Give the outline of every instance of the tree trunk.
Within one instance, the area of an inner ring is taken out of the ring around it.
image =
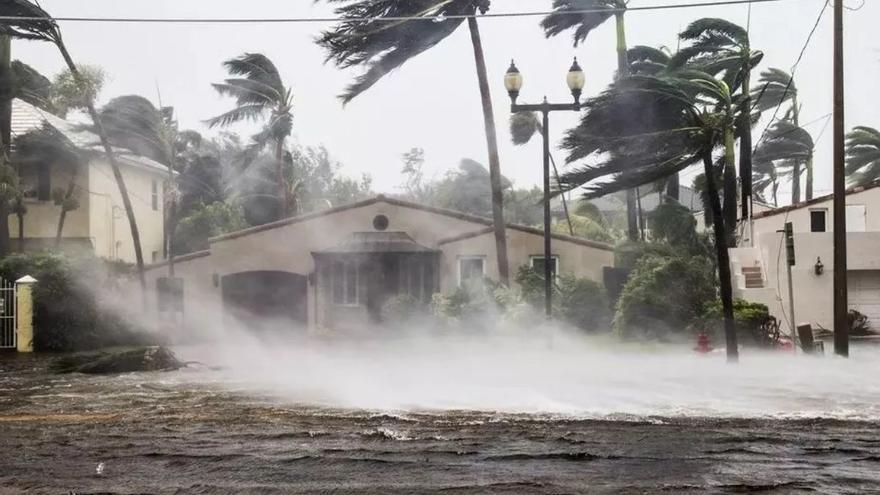
[[[23,253],[25,250],[24,219],[24,213],[23,204],[21,204],[21,200],[18,200],[17,203],[16,212],[18,228],[18,251]]]
[[[56,233],[55,246],[57,250],[60,247],[63,229],[65,223],[67,211],[65,204],[72,198],[75,191],[76,181],[78,173],[78,166],[74,166],[74,171],[64,197],[57,227]]]
[[[128,191],[115,154],[99,115],[93,102],[89,101],[87,105],[88,112],[93,122],[110,165],[121,196],[130,228],[136,260],[139,281],[145,298],[147,286],[144,270],[144,261],[139,231]],[[82,82],[82,77],[77,67],[73,61],[63,42],[59,38],[57,45],[65,62],[77,82]]]
[[[284,177],[284,140],[279,138],[276,142],[275,152],[276,170],[276,178],[278,185],[279,200],[281,207],[281,218],[287,218],[290,213],[290,208],[289,191],[286,185],[286,181]]]
[[[813,199],[813,157],[812,155],[807,159],[806,166],[806,187],[805,198],[807,202]]]
[[[617,79],[629,77],[629,66],[627,56],[627,47],[624,15],[621,11],[615,14],[616,36],[616,48],[618,63]],[[634,241],[640,239],[640,219],[637,204],[638,200],[636,192],[632,189],[626,191],[627,236],[629,240]]]
[[[667,184],[666,192],[666,196],[678,202],[680,201],[680,180],[679,175],[680,174],[676,173],[669,177]]]
[[[741,211],[740,216],[743,222],[748,222],[750,217],[751,199],[753,192],[752,184],[753,180],[752,173],[752,145],[753,147],[751,124],[750,72],[750,65],[748,60],[743,68],[744,72],[742,87],[742,94],[745,95],[744,111],[740,112],[739,125],[740,142],[739,171],[741,183]]]
[[[725,219],[723,214],[717,186],[715,182],[711,151],[706,151],[703,158],[704,172],[706,176],[707,192],[714,220],[713,224],[717,261],[723,316],[727,356],[729,362],[736,362],[738,358],[737,336],[734,319],[732,291],[732,281],[728,249],[727,229],[724,223]]]
[[[506,235],[506,224],[504,220],[502,182],[497,139],[497,135],[485,61],[481,38],[476,18],[468,17],[468,23],[473,47],[482,106],[489,159],[490,182],[492,199],[493,220],[499,277],[499,281],[505,285],[509,285],[509,274]]]
[[[723,174],[723,207],[724,227],[726,231],[727,247],[736,247],[737,205],[737,190],[735,157],[733,129],[729,127],[725,129],[725,152]]]
[[[800,202],[800,191],[801,187],[800,183],[801,167],[802,165],[800,159],[793,160],[792,183],[791,201],[793,205]],[[795,94],[792,99],[792,105],[793,113],[792,111],[793,122],[796,127],[799,127],[799,112],[797,96]],[[812,196],[812,192],[810,191],[808,196]]]
[[[12,82],[11,63],[11,41],[9,36],[0,36],[0,167],[4,168],[9,167],[11,173],[11,167],[9,161],[9,151],[11,143]],[[9,219],[11,202],[12,198],[0,196],[0,257],[7,255],[11,250],[11,242],[9,230]]]

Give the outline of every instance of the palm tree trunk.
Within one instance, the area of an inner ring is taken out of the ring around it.
[[[68,202],[72,197],[74,193],[78,171],[78,166],[74,166],[73,174],[67,187],[62,205],[56,232],[55,247],[59,249],[62,239],[62,234],[65,223],[67,212],[68,211],[65,207]]]
[[[23,253],[25,250],[24,218],[24,210],[23,205],[21,199],[18,199],[17,202],[16,212],[18,228],[18,251]]]
[[[739,170],[741,185],[741,218],[743,222],[747,222],[750,216],[751,200],[753,192],[752,184],[753,180],[752,173],[752,147],[753,145],[751,127],[750,70],[750,65],[748,60],[745,66],[742,87],[742,94],[745,95],[744,111],[741,111],[739,121],[740,145]]]
[[[10,36],[0,36],[0,167],[11,167],[9,163],[9,154],[11,142],[12,85],[11,60],[11,43]],[[11,198],[0,197],[0,257],[4,256],[11,251],[11,241],[9,231],[9,222],[8,218],[11,212]]]
[[[736,247],[737,203],[737,192],[736,173],[733,129],[728,126],[724,131],[725,152],[723,174],[723,208],[724,226],[726,230],[727,247]]]
[[[616,36],[616,47],[618,63],[617,79],[623,78],[629,76],[629,66],[627,56],[627,47],[625,25],[625,21],[623,12],[619,12],[615,14]],[[625,191],[626,197],[627,231],[628,239],[634,241],[640,238],[640,217],[637,204],[638,200],[636,192],[632,189]]]
[[[279,201],[281,205],[281,218],[286,218],[290,212],[290,207],[289,194],[284,175],[283,159],[284,149],[284,140],[279,138],[276,142],[275,154],[276,168],[276,178],[278,185]]]
[[[711,151],[707,150],[703,155],[704,171],[706,177],[707,191],[714,221],[713,223],[719,280],[727,355],[728,362],[736,362],[738,358],[738,348],[733,309],[732,282],[728,249],[727,229],[724,223],[725,219],[722,209],[714,174]]]
[[[130,229],[134,248],[139,281],[145,298],[147,288],[144,270],[144,262],[140,236],[130,197],[115,154],[113,150],[99,115],[92,101],[87,101],[87,110],[93,122],[110,165],[122,199]],[[77,67],[73,61],[63,42],[59,38],[57,46],[71,73],[77,81],[81,81],[82,77]]]
[[[509,276],[506,234],[506,225],[503,212],[503,196],[499,154],[497,140],[497,135],[485,60],[480,33],[476,18],[469,17],[468,22],[474,54],[478,81],[480,91],[489,159],[490,183],[491,188],[493,220],[499,277],[499,281],[505,285],[509,285]]]
[[[800,189],[801,161],[796,159],[793,164],[792,179],[792,187],[791,200],[792,204],[800,203]],[[799,127],[799,112],[797,96],[795,94],[792,99],[792,112],[793,122],[796,127]],[[808,195],[812,197],[812,191],[808,191]]]
[[[812,153],[806,163],[806,194],[805,198],[808,202],[813,199],[813,158]]]

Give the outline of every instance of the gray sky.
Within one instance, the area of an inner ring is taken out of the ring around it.
[[[164,105],[174,105],[182,126],[210,134],[201,122],[231,107],[232,102],[218,97],[209,85],[226,77],[220,62],[247,51],[265,53],[274,61],[295,94],[295,140],[304,145],[325,145],[344,166],[345,175],[372,174],[376,191],[395,192],[400,184],[400,154],[415,146],[426,149],[428,175],[440,175],[465,156],[486,163],[486,147],[472,50],[466,26],[462,26],[454,35],[384,79],[344,109],[335,97],[358,71],[345,72],[323,63],[324,54],[312,41],[325,24],[189,25],[145,24],[104,24],[65,22],[61,25],[68,47],[78,63],[102,66],[111,76],[101,100],[125,94],[140,94],[156,101],[158,84]],[[606,23],[581,47],[574,49],[568,36],[545,40],[535,18],[481,19],[482,31],[499,134],[502,171],[520,187],[540,182],[541,149],[538,139],[524,147],[511,146],[508,130],[509,102],[501,80],[512,57],[526,77],[521,102],[538,101],[546,93],[551,100],[569,101],[564,76],[575,54],[587,73],[587,96],[602,90],[611,80],[616,63],[613,22]],[[41,5],[54,16],[153,17],[315,17],[331,15],[331,9],[308,0],[252,0],[245,2],[226,0],[42,0]],[[847,127],[862,125],[880,126],[880,106],[871,95],[880,81],[880,43],[875,33],[880,20],[880,1],[865,0],[861,10],[846,12],[846,47]],[[823,4],[823,0],[786,0],[752,7],[751,24],[752,45],[766,53],[762,67],[791,68]],[[832,10],[829,6],[795,77],[803,105],[801,123],[810,122],[831,112],[831,32]],[[721,17],[745,25],[749,14],[747,5],[627,13],[628,44],[676,47],[676,32],[699,17]],[[15,42],[13,56],[32,65],[50,76],[62,69],[62,60],[51,46],[34,42]],[[816,193],[830,192],[831,125],[818,143]],[[551,0],[494,0],[493,12],[547,10]],[[550,118],[554,145],[577,118],[574,114],[558,113]],[[687,3],[680,0],[633,0],[632,5]],[[817,139],[824,119],[807,127]],[[848,7],[857,8],[862,0],[846,0]],[[253,129],[243,125],[238,130],[246,135]],[[563,153],[555,152],[559,163]]]

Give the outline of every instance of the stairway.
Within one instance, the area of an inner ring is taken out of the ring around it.
[[[741,270],[745,280],[745,288],[747,289],[764,288],[764,282],[761,266],[753,266],[751,267],[742,267]]]

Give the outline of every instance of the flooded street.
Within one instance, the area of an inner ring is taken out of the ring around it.
[[[760,490],[772,493],[866,493],[880,489],[880,421],[868,418],[853,419],[829,412],[826,418],[743,417],[718,413],[713,416],[606,414],[519,413],[504,411],[373,410],[303,405],[267,385],[261,389],[226,371],[201,368],[164,373],[136,373],[117,376],[51,375],[45,370],[50,358],[1,357],[0,396],[0,493],[299,493],[331,491],[337,493],[737,493]]]

